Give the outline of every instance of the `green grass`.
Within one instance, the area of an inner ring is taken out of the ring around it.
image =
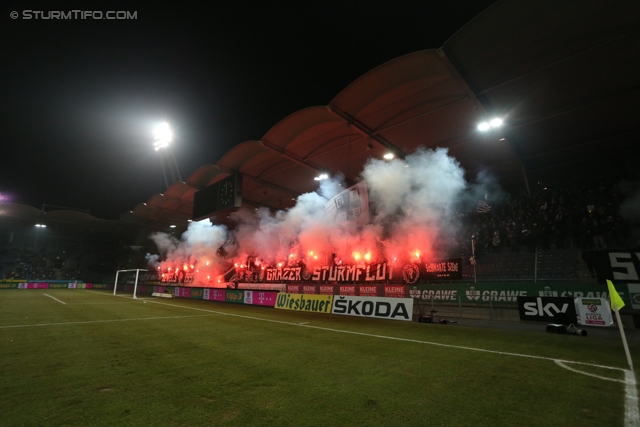
[[[111,296],[108,292],[76,290],[4,290],[0,292],[0,355],[2,362],[0,394],[0,424],[10,426],[480,426],[576,426],[595,425],[622,426],[624,422],[624,385],[575,373],[557,366],[553,361],[460,349],[466,347],[562,359],[623,368],[627,367],[621,341],[502,330],[491,330],[452,325],[438,325],[281,311],[272,309],[192,300],[155,300],[147,302]],[[623,372],[574,364],[578,370],[621,380]],[[638,355],[638,343],[632,342],[631,355]],[[364,334],[401,338],[406,341],[385,339]],[[458,347],[434,346],[426,342],[445,344]],[[64,305],[44,295],[60,298]]]

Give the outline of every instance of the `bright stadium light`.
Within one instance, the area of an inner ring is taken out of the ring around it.
[[[387,160],[391,160],[395,157],[393,153],[387,153],[382,157]]]
[[[478,130],[482,131],[486,131],[490,129],[490,127],[489,123],[485,122],[478,124]]]
[[[153,130],[154,138],[154,147],[156,151],[162,148],[168,147],[173,139],[173,134],[168,124],[166,122],[159,125]]]
[[[478,125],[478,130],[482,131],[486,131],[492,128],[497,128],[503,125],[503,120],[502,118],[498,118],[496,117],[487,122],[483,122]]]
[[[492,126],[490,127],[499,127],[503,124],[503,120],[500,118],[494,118],[488,123]]]
[[[42,228],[46,228],[46,225],[44,224],[35,224],[36,227]]]
[[[329,178],[328,174],[324,173],[314,178],[314,180],[319,181],[324,180]]]

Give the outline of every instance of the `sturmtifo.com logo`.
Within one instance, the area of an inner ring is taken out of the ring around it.
[[[137,11],[102,11],[80,10],[57,11],[23,10],[22,13],[13,10],[10,14],[11,19],[38,20],[85,20],[89,19],[98,20],[133,20],[137,19]]]
[[[475,301],[480,299],[481,294],[479,290],[476,290],[473,286],[468,290],[466,291],[466,295],[469,300]]]

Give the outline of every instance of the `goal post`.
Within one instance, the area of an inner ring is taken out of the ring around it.
[[[143,269],[128,269],[126,270],[117,270],[114,285],[114,291],[113,295],[115,296],[116,294],[118,282],[118,278],[120,273],[135,272],[135,278],[133,294],[133,299],[137,299],[137,295],[136,295],[138,283],[139,275],[141,271],[145,272],[149,270]]]

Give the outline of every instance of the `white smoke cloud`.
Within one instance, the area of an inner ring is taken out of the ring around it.
[[[270,212],[266,207],[251,211],[243,209],[230,215],[236,226],[231,232],[224,227],[213,225],[207,220],[191,224],[180,240],[162,233],[152,235],[165,265],[202,264],[205,259],[221,274],[229,262],[244,264],[250,257],[264,264],[303,262],[308,266],[329,263],[333,257],[346,263],[360,262],[405,261],[412,259],[430,260],[450,256],[441,244],[434,245],[441,234],[450,235],[457,228],[455,211],[463,205],[474,209],[478,199],[488,192],[499,193],[499,187],[489,175],[481,173],[472,184],[465,182],[465,173],[456,160],[448,155],[447,149],[426,150],[421,149],[402,160],[385,161],[372,159],[365,165],[362,176],[367,185],[371,211],[371,223],[356,230],[346,230],[337,226],[332,216],[326,213],[325,204],[346,188],[341,176],[320,182],[318,191],[299,196],[294,207],[284,211]],[[217,251],[222,245],[224,249],[222,257]]]

